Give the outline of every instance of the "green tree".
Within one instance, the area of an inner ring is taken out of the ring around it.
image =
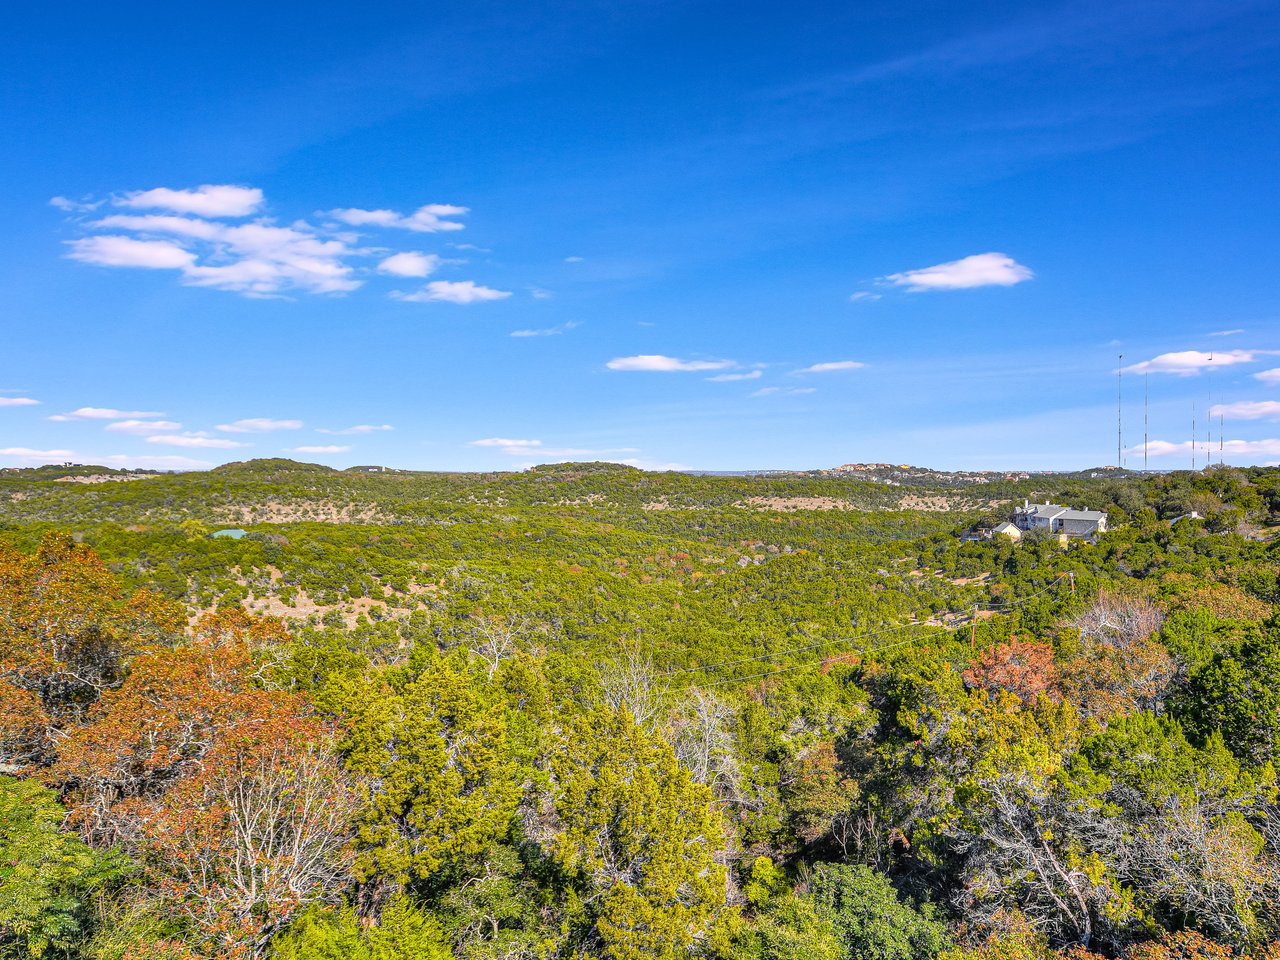
[[[1252,763],[1274,762],[1280,758],[1280,620],[1272,618],[1263,635],[1247,639],[1229,650],[1216,653],[1208,664],[1191,675],[1185,694],[1179,698],[1178,712],[1187,730],[1203,743],[1215,731],[1220,731],[1226,743],[1239,758]]]
[[[439,921],[404,897],[397,897],[384,906],[378,925],[370,926],[363,925],[350,907],[314,909],[303,916],[273,943],[272,960],[452,960],[453,955]]]
[[[86,934],[87,901],[90,894],[118,871],[118,861],[112,855],[90,849],[74,836],[59,829],[67,813],[57,804],[54,794],[32,782],[0,776],[0,958],[36,958],[69,955]]]
[[[361,777],[367,803],[358,821],[358,837],[364,849],[357,865],[367,880],[379,874],[400,883],[428,879],[456,859],[480,854],[491,842],[506,835],[521,792],[508,742],[502,700],[453,661],[432,656],[414,670],[394,670],[377,677],[347,680],[340,696],[334,697],[348,712],[348,732],[344,744],[348,767]]]
[[[726,831],[707,788],[693,781],[664,741],[635,724],[628,714],[601,711],[569,719],[551,748],[549,795],[552,818],[544,824],[541,839],[569,878],[576,899],[569,911],[583,928],[586,945],[615,960],[671,960],[700,955],[727,939],[726,870],[721,864]]]
[[[821,864],[816,869],[810,882],[810,896],[822,912],[830,918],[850,960],[918,960],[936,955],[948,945],[945,927],[900,899],[886,877],[865,866]]]

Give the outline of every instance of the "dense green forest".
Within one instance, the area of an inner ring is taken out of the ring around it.
[[[1274,763],[1280,743],[1280,470],[1228,468],[1145,476],[1098,472],[968,484],[884,484],[822,474],[744,477],[651,473],[605,464],[560,464],[494,475],[339,470],[272,459],[182,475],[132,476],[98,467],[0,471],[0,957],[141,960],[643,958],[898,960],[1280,957],[1280,804]],[[962,532],[1006,515],[1025,498],[1108,511],[1111,530],[1096,540],[961,540]]]

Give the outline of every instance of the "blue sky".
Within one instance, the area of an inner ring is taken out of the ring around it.
[[[0,467],[69,460],[178,469],[279,454],[339,466],[365,462],[424,469],[516,468],[559,459],[613,459],[655,468],[808,468],[871,460],[972,468],[1073,468],[1115,462],[1116,358],[1123,354],[1126,464],[1142,466],[1143,386],[1149,394],[1151,468],[1188,466],[1193,403],[1201,450],[1234,463],[1280,463],[1280,205],[1275,158],[1280,155],[1280,5],[1269,1],[809,4],[612,2],[421,4],[221,4],[216,10],[131,3],[30,6],[12,12],[0,46],[4,74],[0,276],[7,295],[0,367]]]

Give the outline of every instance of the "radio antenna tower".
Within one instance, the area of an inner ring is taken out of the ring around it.
[[[1118,355],[1117,376],[1117,468],[1123,469],[1122,422],[1122,379],[1123,369],[1122,364],[1123,354]]]
[[[1193,399],[1191,414],[1191,470],[1194,472],[1196,468],[1196,415],[1195,402]]]

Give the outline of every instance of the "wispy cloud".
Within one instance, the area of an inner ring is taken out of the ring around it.
[[[737,373],[728,373],[720,374],[705,378],[710,382],[730,382],[759,379],[762,375],[762,371],[758,369],[747,372]]]
[[[470,212],[468,207],[445,204],[426,204],[408,215],[387,209],[374,209],[346,208],[329,211],[329,216],[349,225],[402,229],[417,232],[430,233],[463,230],[465,225],[445,218],[462,216]]]
[[[1280,401],[1242,401],[1226,404],[1217,404],[1210,407],[1209,413],[1211,417],[1221,417],[1225,419],[1240,420],[1250,420],[1265,419],[1280,420]]]
[[[542,446],[542,441],[538,439],[515,439],[496,437],[491,437],[470,441],[468,445],[482,447],[522,447],[527,448]]]
[[[114,454],[107,456],[97,456],[89,458],[94,463],[120,468],[163,470],[193,470],[206,468],[213,465],[208,461],[177,455],[158,455]]]
[[[1280,367],[1254,373],[1254,378],[1268,385],[1276,385],[1280,384]]]
[[[511,292],[479,285],[472,281],[431,281],[420,290],[412,293],[393,292],[392,297],[405,302],[444,302],[462,305],[504,299],[511,296]]]
[[[319,226],[300,219],[283,226],[262,215],[246,222],[240,219],[263,211],[266,199],[259,188],[229,185],[207,185],[192,189],[159,188],[114,196],[109,203],[130,212],[115,212],[78,226],[91,234],[68,242],[67,256],[76,261],[106,267],[176,271],[185,285],[217,289],[254,297],[277,297],[294,292],[314,294],[344,294],[363,286],[364,277],[374,272],[401,277],[427,277],[443,263],[439,256],[417,251],[389,252],[385,249],[361,245],[359,233],[330,224]],[[348,225],[399,228],[424,234],[461,229],[462,224],[444,218],[466,214],[466,207],[430,203],[407,215],[389,210],[342,209],[330,212],[333,218]],[[73,214],[92,207],[55,197],[57,206]],[[381,255],[376,267],[360,266],[361,259]],[[450,299],[450,291],[439,297],[426,290],[422,299]],[[471,291],[471,299],[484,299],[487,288]],[[459,301],[467,292],[453,291],[454,303]]]
[[[564,258],[564,263],[579,263],[584,261],[584,258],[580,256],[568,256]]]
[[[1240,440],[1226,440],[1221,447],[1223,454],[1229,456],[1267,456],[1280,455],[1280,439]],[[1175,456],[1190,456],[1192,452],[1192,441],[1172,442],[1154,439],[1146,445],[1146,452],[1152,457]],[[1194,449],[1201,454],[1216,454],[1218,450],[1217,440],[1211,443],[1197,441]],[[1129,449],[1130,453],[1143,453],[1143,445],[1140,444]]]
[[[27,397],[0,397],[0,407],[14,407],[38,405],[40,401]]]
[[[1124,372],[1135,373],[1164,373],[1179,376],[1194,376],[1199,374],[1202,370],[1252,362],[1272,351],[1235,350],[1211,352],[1192,350],[1164,353],[1151,359],[1122,368]]]
[[[400,252],[387,257],[378,264],[378,271],[385,274],[403,277],[425,277],[435,272],[441,263],[441,259],[438,255],[415,252]]]
[[[178,422],[161,420],[149,420],[130,419],[106,424],[105,431],[141,435],[157,433],[167,433],[180,429],[182,424]]]
[[[737,365],[731,360],[684,360],[663,355],[637,355],[633,356],[615,358],[607,362],[606,367],[611,370],[622,371],[665,372],[695,372],[728,369]]]
[[[186,270],[193,267],[196,259],[194,254],[175,243],[163,240],[141,240],[119,235],[85,237],[70,242],[69,258],[82,262],[99,266]]]
[[[54,196],[48,201],[51,206],[68,213],[87,213],[99,208],[106,201],[87,197],[80,201],[73,200],[63,196]]]
[[[1011,286],[1034,278],[1032,270],[1003,253],[989,252],[927,267],[893,274],[881,278],[881,282],[915,292],[967,289],[989,286]]]
[[[775,386],[760,388],[749,395],[753,397],[784,396],[791,396],[811,394],[816,392],[816,388],[809,387],[803,388],[783,388]]]
[[[234,225],[178,216],[152,215],[134,216],[114,215],[90,223],[90,228],[125,230],[141,235],[144,239],[115,234],[86,237],[70,242],[69,258],[102,266],[179,270],[186,285],[214,288],[254,296],[272,296],[292,289],[312,293],[346,293],[362,285],[345,259],[359,253],[343,240],[323,237],[302,221],[284,228],[262,220]]]
[[[845,372],[865,368],[866,364],[862,362],[849,360],[816,363],[805,368],[794,371],[795,374]]]
[[[72,451],[59,449],[42,450],[25,447],[9,447],[0,449],[0,457],[19,460],[27,462],[42,463],[52,461],[65,461],[71,459],[74,455]]]
[[[154,435],[146,437],[146,442],[153,444],[189,448],[230,449],[248,446],[250,444],[217,437],[210,437],[200,433],[191,433],[176,435]]]
[[[518,338],[541,337],[560,335],[581,326],[580,322],[574,321],[568,321],[562,324],[548,328],[534,329],[522,329],[513,331],[508,335]]]
[[[494,449],[508,456],[571,457],[585,457],[600,458],[618,454],[639,452],[638,448],[626,447],[598,449],[567,447],[556,447],[546,446],[540,439],[524,439],[493,437],[468,442],[472,446]]]
[[[1220,337],[1231,336],[1246,333],[1245,329],[1241,328],[1215,331],[1208,334],[1208,336],[1215,337]]]
[[[347,452],[353,449],[349,446],[345,445],[304,445],[292,448],[289,448],[288,452],[311,454],[331,454]]]
[[[144,209],[164,209],[178,213],[217,218],[227,217],[236,218],[247,216],[257,211],[264,203],[264,193],[257,188],[228,185],[203,185],[193,189],[182,189],[158,188],[128,193],[111,201],[117,206]]]
[[[82,420],[111,420],[144,419],[162,417],[164,412],[154,411],[123,410],[112,408],[81,407],[69,413],[52,415],[46,419],[60,422]]]
[[[850,302],[866,302],[875,301],[881,299],[883,295],[866,291],[857,291],[849,296]]]
[[[388,424],[376,425],[364,424],[361,424],[339,429],[317,428],[316,432],[329,435],[360,435],[384,431],[391,431],[395,428]]]
[[[223,432],[236,433],[262,433],[283,430],[291,430],[300,429],[303,425],[302,421],[293,419],[247,418],[235,421],[231,423],[218,425],[216,429]]]

